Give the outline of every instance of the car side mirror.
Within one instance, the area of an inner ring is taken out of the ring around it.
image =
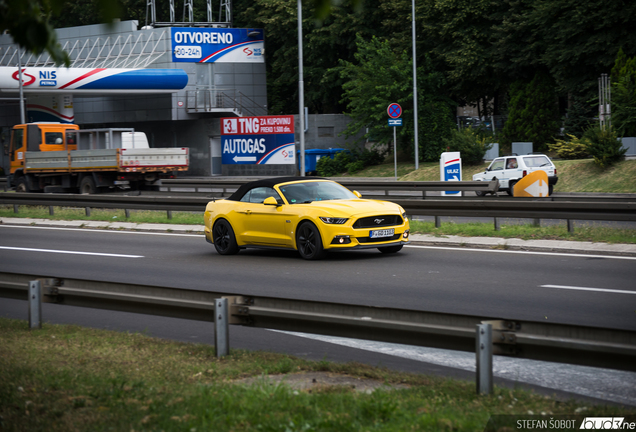
[[[358,191],[355,190],[353,191],[354,195],[355,195],[359,198],[363,197],[362,196]]]
[[[278,206],[280,205],[277,201],[273,196],[269,196],[271,197],[267,197],[263,202],[264,205],[269,205]]]

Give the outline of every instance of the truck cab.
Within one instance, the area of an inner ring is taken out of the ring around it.
[[[17,191],[22,192],[41,189],[38,185],[32,184],[34,179],[31,179],[24,175],[25,163],[25,154],[27,151],[32,152],[38,152],[73,150],[77,148],[74,137],[69,131],[79,130],[79,126],[74,124],[52,123],[32,123],[30,124],[20,124],[13,127],[11,135],[9,155],[10,159],[10,182],[15,185]]]

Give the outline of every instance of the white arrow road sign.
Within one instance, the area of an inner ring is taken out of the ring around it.
[[[549,189],[548,184],[544,181],[540,179],[528,186],[525,190],[529,195],[536,197],[545,197],[549,196]]]
[[[256,157],[254,156],[236,156],[233,158],[234,162],[254,162],[256,161]]]

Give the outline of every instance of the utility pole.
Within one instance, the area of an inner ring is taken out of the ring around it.
[[[414,113],[414,138],[415,170],[419,170],[419,151],[418,128],[418,113],[417,90],[417,75],[416,68],[417,70],[416,51],[416,39],[415,16],[415,0],[412,0],[412,41],[413,63],[413,91]]]
[[[300,125],[299,129],[300,141],[300,176],[305,176],[305,141],[304,132],[305,128],[304,121],[304,92],[303,69],[303,43],[302,20],[302,7],[301,0],[298,0],[297,4],[298,6],[298,40],[299,62],[299,117]]]

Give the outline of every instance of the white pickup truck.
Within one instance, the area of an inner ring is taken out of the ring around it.
[[[541,170],[545,171],[548,177],[549,193],[551,196],[554,186],[558,180],[557,172],[556,168],[548,156],[541,154],[533,154],[520,156],[517,155],[495,158],[485,172],[473,175],[473,181],[490,181],[496,179],[499,181],[500,189],[506,190],[509,195],[513,196],[514,185],[522,178],[534,171]],[[479,191],[475,193],[479,196],[482,196],[486,193]]]

